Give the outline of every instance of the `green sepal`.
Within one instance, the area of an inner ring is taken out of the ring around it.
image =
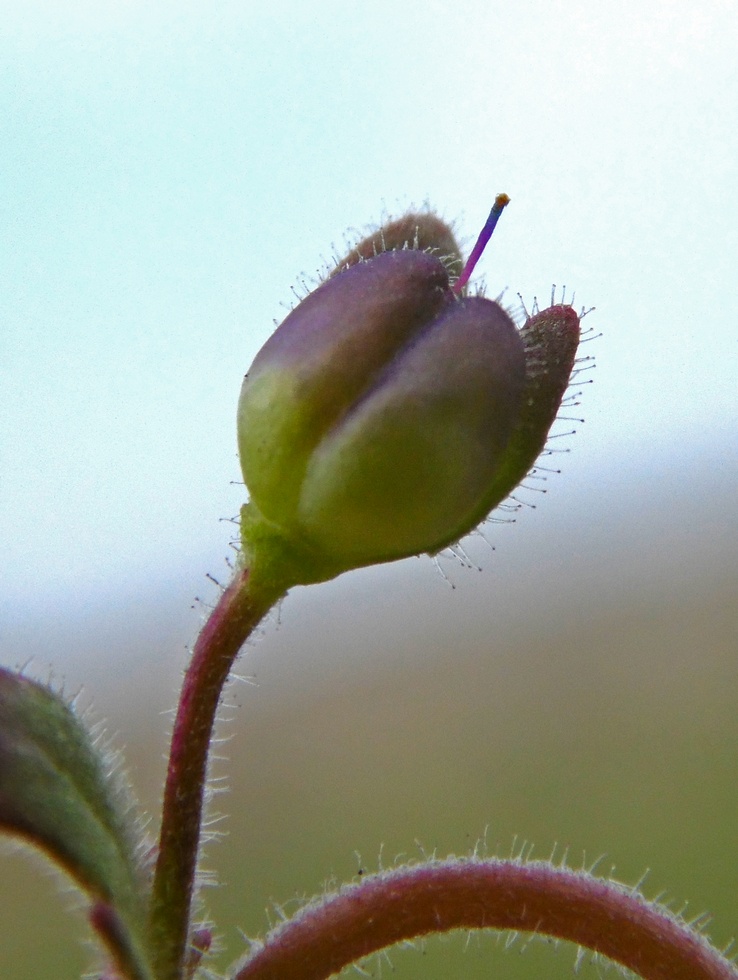
[[[241,540],[244,562],[250,568],[252,594],[277,597],[293,586],[313,584],[329,580],[341,573],[346,568],[328,560],[306,542],[299,539],[295,534],[287,535],[275,524],[264,517],[252,501],[241,507]]]

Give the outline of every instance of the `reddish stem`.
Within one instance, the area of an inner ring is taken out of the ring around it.
[[[185,677],[172,736],[167,778],[164,795],[158,856],[153,887],[150,918],[150,939],[157,980],[180,980],[185,965],[190,914],[197,862],[210,741],[222,690],[234,660],[246,639],[282,593],[261,591],[256,597],[250,587],[250,569],[240,569],[221,597],[199,636]]]
[[[277,928],[237,971],[232,980],[324,980],[373,952],[418,936],[456,929],[489,928],[534,932],[567,940],[607,956],[648,980],[737,980],[738,970],[701,937],[663,909],[646,901],[640,894],[608,881],[538,862],[526,864],[499,861],[455,860],[404,868],[372,876],[306,908],[290,921]]]

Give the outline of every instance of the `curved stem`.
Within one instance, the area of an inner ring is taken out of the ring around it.
[[[197,861],[210,741],[222,690],[234,660],[245,641],[267,612],[281,596],[285,590],[260,590],[256,596],[250,587],[251,577],[249,568],[241,568],[224,592],[199,636],[184,681],[173,731],[163,805],[158,855],[153,886],[150,915],[150,940],[157,980],[180,980],[185,959],[190,913]]]
[[[105,901],[100,900],[93,903],[89,913],[89,922],[106,948],[111,960],[111,967],[99,978],[101,980],[153,980],[140,950],[135,948],[131,935],[114,906]]]
[[[238,968],[232,980],[324,980],[371,953],[410,938],[454,929],[491,928],[535,932],[567,940],[607,956],[648,980],[738,980],[738,970],[700,936],[661,907],[648,903],[640,894],[609,881],[538,862],[525,864],[500,861],[450,860],[380,873],[344,888],[334,896],[315,902],[280,927]]]

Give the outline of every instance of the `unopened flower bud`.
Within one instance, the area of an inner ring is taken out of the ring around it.
[[[242,540],[254,574],[268,580],[285,577],[288,585],[324,580],[352,568],[427,552],[433,554],[464,537],[507,496],[536,460],[568,382],[578,335],[578,319],[568,306],[541,313],[519,330],[498,303],[464,295],[464,285],[508,198],[499,196],[466,270],[452,284],[440,253],[454,266],[458,252],[451,230],[436,217],[414,233],[401,219],[360,244],[332,275],[291,312],[260,351],[243,383],[238,412],[239,452],[250,500],[242,512]],[[378,243],[400,245],[398,250],[380,251]]]

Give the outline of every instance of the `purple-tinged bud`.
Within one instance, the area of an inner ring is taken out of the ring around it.
[[[357,243],[343,259],[338,262],[333,275],[358,262],[371,259],[384,252],[399,250],[412,250],[428,252],[441,260],[450,276],[454,278],[459,276],[464,264],[459,247],[452,229],[443,221],[430,211],[412,212],[390,221]]]
[[[495,501],[479,519],[483,520],[489,510],[512,492],[530,471],[546,444],[550,428],[555,420],[572,374],[580,337],[580,318],[572,307],[567,305],[554,305],[527,318],[519,333],[525,352],[525,386],[518,423],[508,445],[504,460],[489,490],[491,500]]]
[[[300,303],[261,349],[244,381],[237,415],[241,465],[252,501],[242,511],[242,542],[256,580],[294,584],[324,580],[349,569],[426,552],[433,554],[462,538],[511,492],[536,460],[568,382],[571,366],[568,350],[573,333],[569,313],[538,314],[519,332],[508,315],[495,301],[463,295],[463,287],[507,200],[500,194],[468,264],[452,289],[446,265],[434,253],[407,246],[413,216],[391,224],[363,241],[337,272]],[[453,257],[456,243],[448,227],[434,217],[435,231],[414,235],[412,242],[429,241],[429,248]],[[402,243],[401,250],[374,253],[378,243]],[[567,340],[560,351],[560,334]]]

